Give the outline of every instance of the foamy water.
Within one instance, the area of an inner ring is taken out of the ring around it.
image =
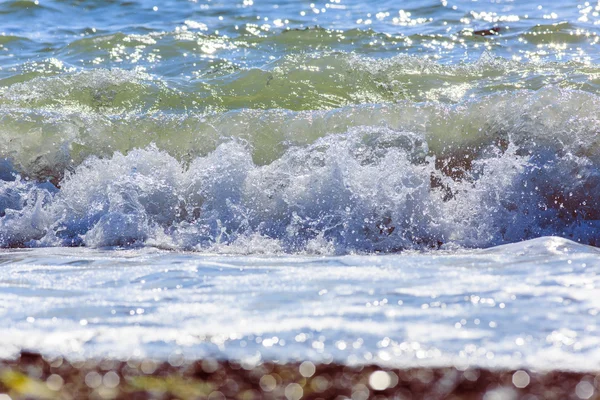
[[[590,370],[600,368],[600,337],[596,321],[600,311],[599,250],[557,238],[543,238],[487,250],[452,253],[327,257],[275,257],[202,255],[151,250],[104,251],[80,249],[16,250],[2,254],[0,274],[0,308],[3,324],[0,345],[4,357],[23,348],[78,358],[86,356],[107,356],[121,358],[149,356],[169,359],[176,364],[185,358],[206,357],[231,358],[253,364],[265,359],[335,361],[352,364],[375,363],[398,366],[445,365]]]
[[[8,356],[24,348],[73,356],[227,357],[256,362],[261,359],[333,361],[403,365],[470,363],[485,366],[598,369],[598,253],[600,190],[599,5],[570,1],[535,3],[467,1],[385,1],[339,0],[309,3],[271,0],[162,2],[18,1],[0,3],[0,241],[2,265],[0,269],[0,355]]]

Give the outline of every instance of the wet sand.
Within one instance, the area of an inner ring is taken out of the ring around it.
[[[150,360],[131,360],[127,361],[105,360],[69,361],[62,358],[46,358],[34,353],[22,353],[18,359],[0,361],[0,394],[0,399],[7,400],[6,394],[13,399],[37,398],[76,399],[249,399],[393,399],[470,399],[501,400],[520,399],[526,400],[545,399],[600,399],[600,373],[582,373],[561,371],[541,372],[518,370],[491,370],[472,368],[463,370],[452,367],[436,368],[387,369],[376,366],[351,367],[338,364],[314,364],[310,362],[281,364],[267,362],[252,366],[241,363],[209,359],[192,361],[176,358],[161,362]]]

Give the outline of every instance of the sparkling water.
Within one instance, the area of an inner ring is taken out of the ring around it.
[[[503,1],[392,1],[332,0],[314,3],[278,0],[178,1],[11,0],[0,4],[0,245],[1,356],[9,356],[22,349],[79,356],[224,357],[256,362],[262,359],[334,361],[408,366],[460,364],[512,367],[599,369],[597,315],[600,310],[598,240],[600,233],[600,71],[598,55],[600,4],[569,1],[536,3]]]

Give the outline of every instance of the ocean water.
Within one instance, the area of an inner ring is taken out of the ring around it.
[[[391,1],[331,0],[319,2],[272,0],[213,1],[170,1],[17,0],[0,3],[0,248],[0,355],[7,356],[23,349],[76,356],[225,357],[257,362],[262,359],[333,361],[401,365],[468,363],[489,366],[600,369],[598,329],[600,258],[595,246],[600,245],[600,72],[599,47],[600,3],[569,1]]]
[[[3,323],[0,338],[0,357],[10,357],[23,348],[76,359],[101,356],[121,359],[150,357],[168,360],[175,365],[198,358],[225,358],[239,360],[250,367],[264,360],[338,362],[353,365],[371,363],[397,367],[442,366],[507,368],[528,367],[542,371],[551,369],[597,371],[600,366],[600,330],[597,325],[600,308],[600,250],[558,238],[542,238],[485,250],[395,255],[350,255],[334,257],[278,256],[231,256],[168,252],[148,248],[132,250],[54,249],[14,250],[0,255],[0,311]]]

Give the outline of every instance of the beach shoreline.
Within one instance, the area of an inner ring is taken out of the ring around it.
[[[190,361],[183,358],[166,361],[139,359],[125,361],[106,359],[89,359],[85,361],[70,361],[61,357],[48,358],[36,353],[22,352],[17,359],[0,361],[0,391],[12,399],[37,398],[73,399],[84,398],[113,399],[189,399],[193,398],[222,399],[330,399],[339,398],[366,399],[370,398],[429,399],[600,399],[600,373],[571,372],[558,370],[539,372],[524,370],[497,370],[477,368],[458,369],[454,367],[436,368],[419,367],[402,369],[380,367],[375,365],[351,366],[336,363],[316,364],[309,362],[280,364],[268,361],[253,366],[234,361],[207,359]]]

